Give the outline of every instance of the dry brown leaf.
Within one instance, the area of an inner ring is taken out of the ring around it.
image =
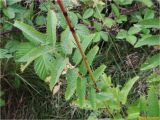
[[[160,45],[155,45],[154,48],[156,50],[160,50]]]
[[[55,85],[52,92],[54,96],[60,89],[60,86],[63,84],[60,82],[58,82],[57,85]]]
[[[76,67],[71,65],[73,64],[68,63],[64,68],[62,72],[62,75],[66,74],[68,69],[70,69],[68,68],[72,69]]]
[[[77,0],[69,0],[71,1],[73,5],[78,6],[80,5]]]

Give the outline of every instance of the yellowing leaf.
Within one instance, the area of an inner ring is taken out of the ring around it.
[[[58,82],[57,85],[54,86],[53,91],[53,95],[54,95],[60,90],[60,86],[63,84],[60,82]]]

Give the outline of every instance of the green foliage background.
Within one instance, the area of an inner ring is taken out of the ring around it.
[[[56,1],[48,0],[0,0],[1,18],[0,17],[1,37],[0,59],[1,63],[1,81],[0,102],[2,118],[13,119],[77,119],[124,119],[131,120],[135,119],[150,120],[158,120],[160,115],[160,102],[159,98],[160,80],[160,37],[159,32],[160,24],[158,7],[160,4],[159,0],[113,0],[109,1],[101,0],[62,0],[70,18],[87,59],[92,69],[99,91],[95,90],[93,83],[84,64],[84,62],[70,30],[60,9]]]

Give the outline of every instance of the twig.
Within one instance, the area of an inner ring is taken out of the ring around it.
[[[21,31],[18,29],[13,28],[13,29],[6,31],[0,33],[0,36],[8,34],[14,32],[12,33],[19,32]],[[42,30],[46,29],[46,26],[39,26],[41,27],[36,27],[37,30]]]
[[[88,71],[92,81],[93,81],[94,86],[97,92],[100,90],[98,88],[96,82],[91,69],[89,65],[88,61],[83,51],[77,36],[73,26],[67,12],[61,0],[57,0],[57,2],[60,8],[61,8],[61,12],[62,11],[68,25],[72,34],[77,45],[82,57],[86,67]]]

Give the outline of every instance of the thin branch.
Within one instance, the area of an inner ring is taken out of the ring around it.
[[[11,33],[21,32],[21,30],[14,28],[13,29],[2,32],[0,32],[0,36],[5,35]],[[41,27],[36,27],[36,30],[41,30],[39,31],[43,30],[42,31],[46,29],[46,26],[39,26]]]
[[[91,69],[89,65],[88,61],[83,51],[77,36],[74,28],[69,17],[67,12],[61,0],[57,0],[57,2],[60,8],[61,8],[61,12],[62,11],[68,25],[72,34],[77,45],[82,57],[86,67],[88,71],[92,81],[93,81],[94,86],[97,92],[100,90],[98,88],[96,82]]]

